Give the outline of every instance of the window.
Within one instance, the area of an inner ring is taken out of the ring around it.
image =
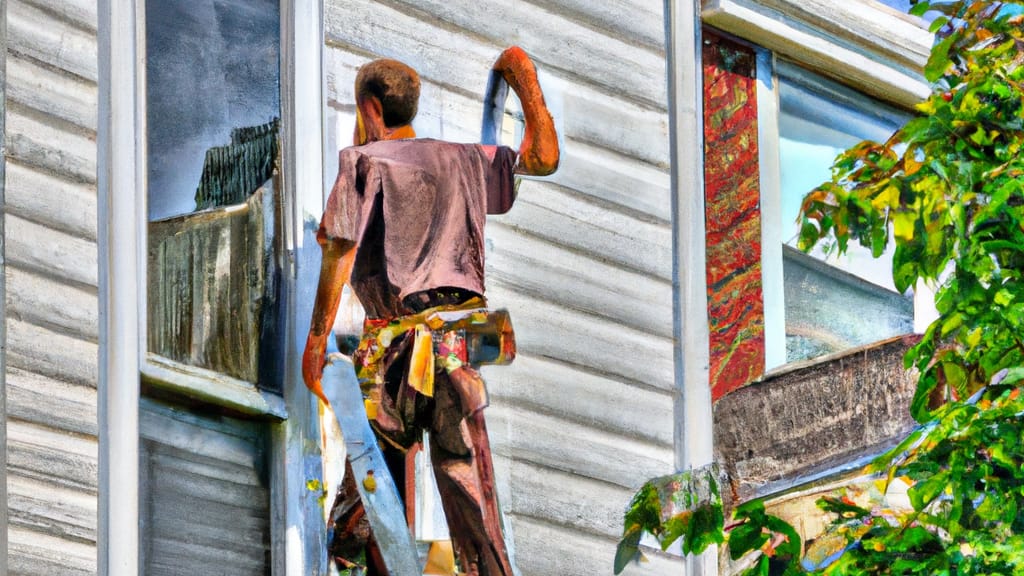
[[[823,260],[821,253],[805,255],[794,248],[799,226],[795,222],[802,196],[827,179],[836,153],[864,139],[884,140],[909,117],[914,105],[931,91],[920,75],[932,42],[925,20],[899,13],[907,7],[905,0],[771,0],[704,0],[703,22],[738,39],[739,52],[756,59],[756,96],[738,70],[730,70],[739,60],[718,48],[711,70],[744,89],[724,98],[708,88],[708,62],[705,58],[705,97],[732,99],[757,116],[756,147],[740,143],[742,150],[711,150],[735,184],[726,187],[746,199],[751,192],[736,192],[752,181],[759,190],[758,205],[743,207],[746,228],[729,231],[727,218],[709,211],[709,279],[714,266],[723,267],[716,278],[745,280],[728,291],[716,284],[708,299],[723,310],[711,310],[713,397],[717,397],[786,362],[812,358],[912,331],[931,304],[916,305],[915,296],[894,293],[888,260],[874,260],[855,247],[844,258]],[[717,135],[705,116],[706,142],[721,142],[737,135],[728,131]],[[759,228],[760,244],[754,259],[737,256],[756,243]],[[740,154],[757,154],[756,166],[739,162]],[[705,57],[715,39],[715,31],[705,34]],[[739,240],[740,232],[752,229],[755,237]],[[731,110],[719,101],[713,113]],[[760,285],[749,275],[760,273]],[[713,233],[712,223],[725,228]]]
[[[786,345],[786,362],[798,361],[840,351],[913,331],[913,302],[911,296],[896,294],[891,275],[891,250],[880,258],[874,259],[869,250],[853,242],[845,255],[827,257],[819,247],[809,256],[795,250],[799,229],[799,210],[803,195],[830,178],[832,162],[839,153],[863,140],[886,141],[910,116],[794,66],[780,62],[778,69],[779,110],[778,114],[781,212],[780,226],[785,247],[783,255]]]
[[[149,0],[144,2],[147,216],[147,350],[140,406],[140,565],[146,574],[205,572],[213,564],[224,574],[272,574],[272,439],[275,422],[283,418],[283,317],[278,308],[282,265],[282,188],[277,170],[281,108],[281,17],[279,0]]]
[[[213,371],[279,392],[280,371],[273,348],[278,261],[280,188],[273,177],[278,149],[278,120],[280,113],[280,12],[277,0],[167,0],[146,2],[146,85],[149,242],[148,351],[170,361]]]
[[[277,0],[184,1],[180,0],[146,1],[146,38],[148,214],[150,220],[159,220],[196,211],[195,198],[209,150],[230,144],[233,130],[267,124],[280,116],[280,12]]]

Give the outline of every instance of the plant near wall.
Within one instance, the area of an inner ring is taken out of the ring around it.
[[[1024,17],[1024,3],[986,0],[931,1],[916,2],[912,12],[938,11],[943,14],[932,23],[938,38],[925,68],[925,77],[934,86],[931,96],[917,107],[921,115],[908,122],[885,143],[863,142],[837,157],[832,180],[804,197],[800,247],[806,251],[819,242],[833,252],[844,252],[851,239],[871,249],[876,258],[894,241],[893,279],[901,293],[921,281],[937,286],[935,300],[940,318],[929,327],[920,343],[907,354],[906,363],[921,372],[911,411],[919,422],[927,421],[945,390],[948,398],[966,399],[1003,368],[1024,364],[1024,179]]]
[[[877,459],[870,469],[882,474],[884,487],[898,477],[913,483],[908,493],[912,510],[866,509],[844,499],[822,499],[817,505],[836,516],[831,527],[802,560],[800,539],[788,524],[765,513],[760,500],[739,505],[731,512],[732,522],[706,527],[713,535],[697,532],[683,550],[697,552],[711,542],[723,542],[734,560],[756,551],[761,554],[744,574],[1024,574],[1024,312],[1024,2],[984,0],[915,0],[912,14],[940,14],[931,24],[937,38],[924,71],[933,93],[917,107],[920,113],[884,143],[862,142],[839,156],[834,164],[832,179],[804,197],[800,246],[804,251],[822,243],[827,251],[842,253],[853,240],[871,249],[876,258],[894,243],[893,278],[901,292],[924,282],[934,287],[938,318],[905,357],[906,366],[918,370],[919,380],[910,411],[922,425],[900,445]],[[627,514],[626,531],[648,530],[667,547],[680,531],[665,528],[672,515],[654,512],[638,493],[629,511],[648,506],[645,514]]]

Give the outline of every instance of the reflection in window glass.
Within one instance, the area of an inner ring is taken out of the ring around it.
[[[280,116],[279,59],[280,33],[279,0],[151,0],[146,3],[146,50],[149,219],[156,220],[191,212],[196,209],[195,195],[200,182],[207,150],[231,143],[234,129],[262,126]]]
[[[802,360],[913,331],[913,306],[910,298],[896,293],[891,280],[891,253],[874,260],[868,250],[852,243],[847,255],[826,257],[820,250],[808,256],[793,250],[786,250],[783,264],[787,342],[787,361]],[[906,118],[888,107],[790,66],[782,65],[780,69],[780,138],[782,237],[785,245],[796,246],[799,231],[798,214],[803,195],[830,178],[832,162],[840,152],[863,140],[885,141]]]

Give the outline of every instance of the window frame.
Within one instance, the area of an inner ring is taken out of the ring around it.
[[[222,407],[247,416],[275,420],[287,420],[288,411],[282,395],[260,389],[257,384],[206,369],[189,365],[149,351],[148,344],[148,307],[147,302],[149,222],[148,209],[149,189],[147,91],[146,58],[147,40],[145,0],[136,0],[137,12],[136,38],[140,64],[137,73],[138,146],[141,151],[139,158],[141,210],[146,226],[140,227],[140,276],[142,283],[140,290],[139,329],[141,348],[140,374],[144,384],[156,390]],[[279,0],[280,36],[279,71],[281,134],[282,145],[285,139],[285,100],[288,90],[285,81],[286,55],[285,50],[286,0]],[[285,181],[291,166],[283,144],[280,151],[282,171],[282,189],[274,192],[282,195],[286,207],[293,205],[294,186],[290,187]],[[285,222],[286,233],[285,244],[292,246],[289,222]]]
[[[921,73],[934,38],[926,28],[923,20],[900,12],[875,0],[850,0],[840,3],[829,0],[702,0],[703,24],[723,31],[751,44],[756,54],[758,140],[760,180],[762,292],[764,301],[765,375],[793,365],[786,358],[782,228],[768,223],[780,222],[782,217],[779,119],[781,114],[777,60],[781,58],[895,108],[912,112],[915,105],[931,92]],[[914,291],[915,332],[923,331],[934,312],[930,288],[920,284]]]
[[[705,24],[719,29],[831,78],[857,91],[904,109],[910,110],[931,92],[921,73],[929,53],[933,37],[923,25],[923,20],[900,12],[875,0],[847,0],[841,3],[830,0],[703,0],[702,18]]]
[[[323,514],[317,494],[306,489],[306,475],[318,473],[312,463],[319,462],[319,432],[315,399],[301,383],[298,358],[305,335],[312,299],[308,287],[300,286],[297,261],[308,252],[318,251],[315,244],[303,246],[301,233],[304,219],[323,210],[323,1],[280,0],[281,37],[280,56],[282,188],[286,215],[284,225],[288,261],[282,280],[287,293],[286,366],[283,397],[260,391],[252,384],[148,355],[146,297],[148,222],[147,215],[145,33],[145,0],[98,0],[99,80],[98,174],[100,267],[99,490],[97,545],[99,573],[108,576],[134,576],[140,573],[140,534],[139,413],[142,382],[185,396],[201,395],[203,400],[269,423],[271,442],[271,563],[274,576],[296,576],[325,569],[326,549],[323,544]],[[301,307],[299,293],[309,299],[309,306]]]

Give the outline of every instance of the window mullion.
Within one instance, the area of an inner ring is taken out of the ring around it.
[[[786,363],[785,303],[784,299],[782,235],[781,182],[779,148],[779,101],[775,71],[775,55],[769,50],[757,49],[757,98],[760,177],[762,276],[762,286],[764,302],[765,356],[765,372]]]

